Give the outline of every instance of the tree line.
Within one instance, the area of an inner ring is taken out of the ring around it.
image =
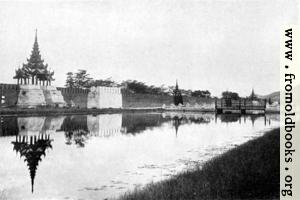
[[[94,79],[88,74],[86,70],[80,69],[74,73],[68,71],[66,80],[65,87],[75,88],[88,89],[94,86],[117,87],[122,87],[122,92],[129,93],[149,94],[164,95],[172,95],[175,90],[175,86],[168,86],[162,85],[158,87],[153,85],[148,85],[144,82],[136,80],[127,80],[120,83],[114,82],[111,78],[103,79]],[[208,98],[212,98],[211,94],[209,90],[190,90],[180,89],[182,96],[201,97]],[[221,94],[223,98],[230,98],[236,100],[241,98],[237,92],[225,91]],[[257,97],[253,90],[251,94],[248,98],[257,99]]]
[[[114,82],[111,78],[103,79],[95,79],[91,77],[87,70],[80,69],[74,73],[68,71],[66,80],[65,87],[74,88],[88,89],[94,86],[116,87],[121,87],[123,92],[130,93],[150,94],[165,95],[172,95],[175,88],[175,86],[167,86],[163,85],[159,86],[149,85],[143,82],[136,80],[127,80],[120,83]],[[212,94],[207,90],[188,90],[180,89],[183,96],[203,97],[210,98]]]

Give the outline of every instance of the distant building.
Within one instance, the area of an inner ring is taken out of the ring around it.
[[[247,97],[251,100],[258,100],[259,99],[255,93],[254,94],[254,89],[252,89],[252,91],[249,97]]]
[[[223,92],[222,95],[223,96],[221,99],[217,99],[215,103],[215,108],[217,113],[234,113],[247,114],[251,114],[255,113],[260,114],[265,113],[266,105],[266,100],[260,98],[255,94],[253,88],[250,96],[249,96],[245,98],[239,98],[237,94],[238,93],[228,92]]]

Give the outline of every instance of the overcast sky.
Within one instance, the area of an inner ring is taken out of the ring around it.
[[[110,77],[117,81],[134,79],[159,86],[163,84],[168,85],[174,85],[177,78],[181,88],[188,89],[209,89],[213,95],[219,96],[221,92],[228,89],[239,93],[243,96],[249,94],[253,87],[258,94],[266,94],[279,90],[279,37],[280,26],[284,24],[297,23],[299,18],[299,1],[293,0],[272,1],[268,0],[234,0],[230,1],[198,0],[100,0],[92,1],[0,1],[0,83],[16,83],[13,77],[15,68],[22,65],[29,56],[33,45],[35,29],[38,28],[38,39],[42,56],[45,61],[55,72],[55,85],[60,86],[64,85],[67,72],[85,68],[93,78],[102,79]]]

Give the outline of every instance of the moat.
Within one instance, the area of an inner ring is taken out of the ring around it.
[[[201,165],[206,161],[252,139],[262,136],[264,132],[279,126],[279,114],[253,115],[216,115],[212,113],[184,113],[169,112],[165,113],[118,113],[110,114],[88,115],[48,116],[30,117],[0,116],[0,143],[1,149],[0,160],[0,199],[102,199],[116,197],[121,194],[136,187],[142,187],[148,183],[166,179],[182,171],[191,169],[197,165]]]

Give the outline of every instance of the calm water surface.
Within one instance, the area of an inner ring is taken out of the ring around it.
[[[200,165],[211,158],[252,139],[261,136],[265,131],[279,126],[279,115],[251,116],[213,115],[215,114],[150,113],[140,114],[103,114],[95,116],[89,115],[46,117],[0,117],[1,122],[0,129],[0,199],[103,199],[117,196],[135,187],[141,187],[150,182],[163,180],[181,171],[191,169],[196,165]]]

